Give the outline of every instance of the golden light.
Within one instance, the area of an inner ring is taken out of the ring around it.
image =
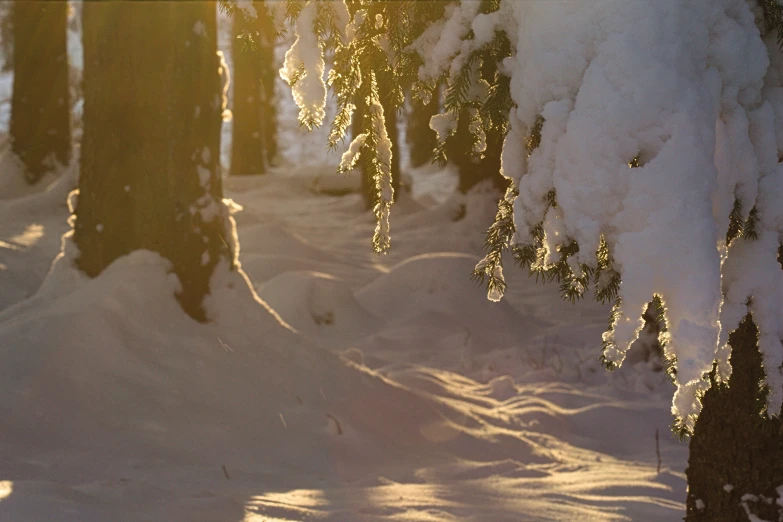
[[[8,497],[13,493],[13,481],[0,481],[0,502],[1,502]]]

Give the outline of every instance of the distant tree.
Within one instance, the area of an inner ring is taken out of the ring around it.
[[[455,91],[455,82],[451,82],[447,95],[450,108],[457,113],[458,119],[455,132],[447,142],[448,157],[457,164],[459,177],[458,191],[465,193],[482,181],[489,180],[500,191],[506,190],[509,181],[501,174],[501,156],[504,138],[507,131],[506,122],[491,110],[485,109],[486,97],[492,92],[496,93],[504,80],[503,75],[498,72],[497,64],[510,55],[510,49],[505,39],[499,37],[496,44],[488,47],[481,56],[481,66],[472,73],[477,77],[472,80],[487,89],[483,98],[475,96],[462,99]],[[506,109],[507,99],[502,110]],[[476,126],[482,131],[477,131]]]
[[[233,268],[233,247],[222,200],[221,180],[218,169],[222,104],[217,49],[216,7],[214,2],[166,2],[155,4],[139,1],[93,1],[84,3],[83,21],[84,41],[84,128],[78,201],[75,211],[74,241],[80,252],[76,263],[88,276],[96,276],[116,259],[138,249],[151,249],[169,260],[182,286],[177,297],[185,311],[200,322],[207,319],[201,303],[209,290],[210,278],[219,262]]]
[[[411,96],[410,107],[406,123],[406,140],[410,153],[410,163],[412,167],[418,167],[430,163],[434,156],[433,152],[437,145],[437,134],[429,127],[430,119],[439,112],[439,92],[437,88],[431,96],[431,100],[426,104],[415,96]]]
[[[13,49],[14,45],[13,24],[13,4],[10,2],[0,2],[0,52],[2,56],[2,66],[1,70],[6,72],[13,71]]]
[[[25,179],[33,185],[46,174],[56,169],[58,164],[65,165],[69,163],[71,152],[71,135],[69,91],[69,72],[66,35],[68,12],[68,2],[57,0],[26,0],[11,3],[13,43],[12,61],[14,74],[11,108],[10,133],[12,150],[23,163]]]
[[[277,154],[277,114],[275,94],[275,81],[277,74],[274,52],[276,34],[274,22],[263,2],[254,2],[256,17],[248,16],[241,12],[234,13],[233,26],[234,37],[232,43],[234,96],[233,101],[233,123],[231,165],[231,175],[263,174],[274,161]]]
[[[454,133],[447,142],[448,160],[456,165],[459,179],[458,190],[464,194],[479,183],[485,180],[491,180],[494,186],[499,190],[503,190],[507,185],[507,181],[500,172],[500,159],[502,148],[502,136],[496,133],[488,135],[484,151],[478,155],[474,150],[474,137],[469,127],[471,119],[468,110],[462,109],[459,114],[458,122]]]

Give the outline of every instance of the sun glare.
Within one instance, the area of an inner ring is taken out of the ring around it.
[[[13,491],[13,481],[0,481],[0,502],[1,502],[11,495]]]
[[[21,233],[10,238],[10,242],[19,246],[26,247],[30,247],[37,243],[44,233],[44,227],[39,224],[31,224],[25,228],[24,232]]]

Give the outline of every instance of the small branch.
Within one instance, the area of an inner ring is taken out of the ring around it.
[[[655,436],[656,447],[657,463],[657,473],[660,474],[661,470],[661,466],[662,462],[660,450],[659,435],[659,431],[660,430],[656,429]]]
[[[326,414],[326,417],[332,420],[335,424],[337,431],[338,436],[339,435],[343,435],[343,431],[340,423],[337,419],[336,417],[331,414]]]
[[[222,470],[225,478],[229,480],[232,478],[230,476],[225,465],[222,465]]]

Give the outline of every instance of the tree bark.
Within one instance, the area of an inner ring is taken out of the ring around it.
[[[216,5],[208,1],[188,2],[96,1],[85,3],[83,16],[84,60],[84,132],[74,238],[80,252],[76,265],[93,278],[118,258],[138,249],[154,250],[170,261],[182,287],[177,297],[185,311],[200,322],[206,319],[202,306],[214,268],[223,259],[233,266],[233,254],[222,204],[222,190],[218,167],[222,108],[217,51]]]
[[[235,15],[233,23],[234,33],[232,52],[234,64],[234,89],[231,175],[261,174],[266,172],[269,165],[273,164],[277,153],[277,122],[275,98],[275,84],[276,72],[274,54],[275,31],[273,21],[263,4],[257,2],[256,9],[259,17],[254,20],[247,20],[239,13]],[[240,38],[246,33],[250,34],[254,40],[251,45],[246,38]]]
[[[774,502],[779,497],[776,489],[783,484],[783,426],[779,418],[769,419],[763,411],[766,394],[759,386],[763,376],[762,361],[758,346],[758,330],[749,314],[730,336],[732,373],[728,386],[714,384],[703,398],[703,409],[696,423],[690,446],[689,462],[686,471],[688,481],[687,522],[736,522],[751,520],[741,503],[745,494],[756,495],[760,501],[745,501],[751,513],[765,520],[779,520],[783,513],[783,507]],[[762,496],[773,500],[767,503]]]
[[[69,88],[69,71],[67,51],[67,3],[59,0],[16,1],[12,6],[14,42],[13,49],[13,61],[14,73],[10,128],[12,150],[23,163],[26,180],[33,185],[49,172],[54,171],[58,164],[67,165],[70,161],[71,143]]]

